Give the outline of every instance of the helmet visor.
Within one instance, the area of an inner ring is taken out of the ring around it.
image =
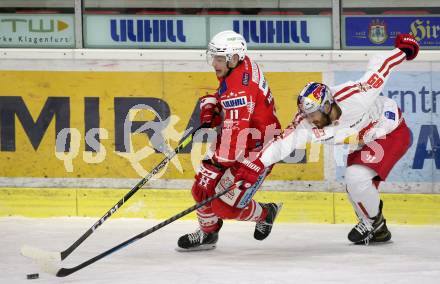
[[[209,50],[206,53],[206,61],[209,66],[214,66],[214,64],[225,64],[227,63],[227,59],[225,55],[219,55]]]

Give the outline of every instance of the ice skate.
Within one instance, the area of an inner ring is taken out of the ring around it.
[[[262,220],[256,223],[256,225],[254,233],[254,238],[258,240],[263,240],[268,237],[271,232],[272,227],[275,220],[278,214],[282,208],[283,203],[274,204],[276,203],[260,203],[260,204],[263,208],[267,208],[268,212],[266,217],[265,220]]]
[[[185,251],[194,251],[207,250],[211,250],[216,248],[216,244],[218,240],[218,233],[222,226],[223,222],[220,218],[218,222],[219,226],[216,232],[208,233],[203,232],[199,227],[196,231],[192,233],[186,234],[180,237],[178,241],[178,247],[175,249],[182,252]]]
[[[368,244],[371,242],[385,242],[391,240],[391,233],[388,229],[386,225],[386,220],[383,216],[382,211],[383,203],[381,199],[379,206],[379,212],[377,216],[372,219],[366,218],[362,218],[356,226],[352,229],[348,235],[348,239],[352,242],[356,244]]]

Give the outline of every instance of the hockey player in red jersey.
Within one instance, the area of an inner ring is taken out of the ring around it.
[[[192,195],[196,202],[200,202],[227,187],[231,186],[234,179],[235,170],[233,167],[238,157],[246,156],[256,149],[261,149],[265,141],[269,141],[280,132],[280,125],[275,113],[274,100],[260,67],[246,55],[247,50],[246,43],[241,35],[232,31],[223,31],[214,36],[208,46],[207,53],[207,61],[214,69],[220,84],[215,94],[203,96],[200,100],[200,119],[202,124],[208,124],[212,127],[221,126],[221,131],[217,138],[212,156],[202,161],[201,165],[192,188]],[[246,183],[197,210],[199,228],[196,232],[184,235],[178,239],[178,250],[184,251],[195,250],[205,250],[215,248],[223,219],[231,219],[256,222],[254,237],[259,240],[263,240],[269,235],[273,223],[281,208],[281,204],[269,203],[259,203],[253,200],[253,196],[271,169],[263,169],[253,184]]]
[[[284,158],[296,148],[302,148],[308,140],[317,143],[346,144],[354,144],[354,148],[348,156],[345,176],[346,190],[359,220],[358,224],[349,232],[348,239],[352,242],[358,244],[373,242],[385,242],[391,240],[391,234],[386,225],[386,221],[382,213],[383,202],[379,199],[378,187],[380,182],[385,180],[392,168],[408,149],[410,145],[410,132],[395,101],[386,97],[379,95],[392,70],[404,61],[413,59],[418,55],[419,45],[412,35],[406,34],[396,36],[395,49],[373,58],[369,63],[368,70],[362,78],[355,82],[351,81],[335,87],[329,87],[323,84],[314,82],[307,84],[298,97],[298,113],[290,126],[263,149],[255,160],[239,164],[235,179],[253,183],[261,173],[259,169],[266,168]]]

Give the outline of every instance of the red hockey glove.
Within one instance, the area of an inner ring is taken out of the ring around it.
[[[234,183],[239,181],[243,181],[242,188],[246,189],[250,187],[257,182],[260,175],[264,172],[265,168],[262,162],[258,158],[252,162],[246,158],[242,161],[237,161],[234,166],[235,170],[235,178]]]
[[[212,196],[215,192],[215,188],[222,175],[222,171],[218,168],[206,161],[202,161],[200,168],[198,172],[195,177],[195,181],[192,188],[192,194],[194,199],[198,202],[200,202],[207,198]]]
[[[400,49],[404,52],[405,52],[407,60],[411,60],[415,58],[417,55],[419,51],[419,45],[416,39],[412,35],[408,34],[399,34],[396,38],[395,43],[395,47]]]
[[[207,95],[200,98],[200,120],[201,124],[205,124],[214,127],[218,126],[221,122],[221,118],[219,114],[219,109],[217,105],[217,98],[213,95]]]

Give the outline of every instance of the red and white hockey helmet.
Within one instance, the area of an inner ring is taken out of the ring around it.
[[[320,111],[324,113],[324,107],[326,102],[333,103],[333,98],[330,89],[327,85],[321,83],[309,82],[300,93],[298,97],[297,103],[299,111],[305,114],[309,114],[316,111]]]
[[[214,36],[209,43],[206,53],[206,58],[209,65],[212,65],[213,58],[216,56],[223,56],[226,58],[226,62],[228,62],[232,59],[233,55],[237,54],[240,61],[244,59],[247,52],[247,45],[245,40],[242,35],[230,30],[229,30],[218,33]]]

